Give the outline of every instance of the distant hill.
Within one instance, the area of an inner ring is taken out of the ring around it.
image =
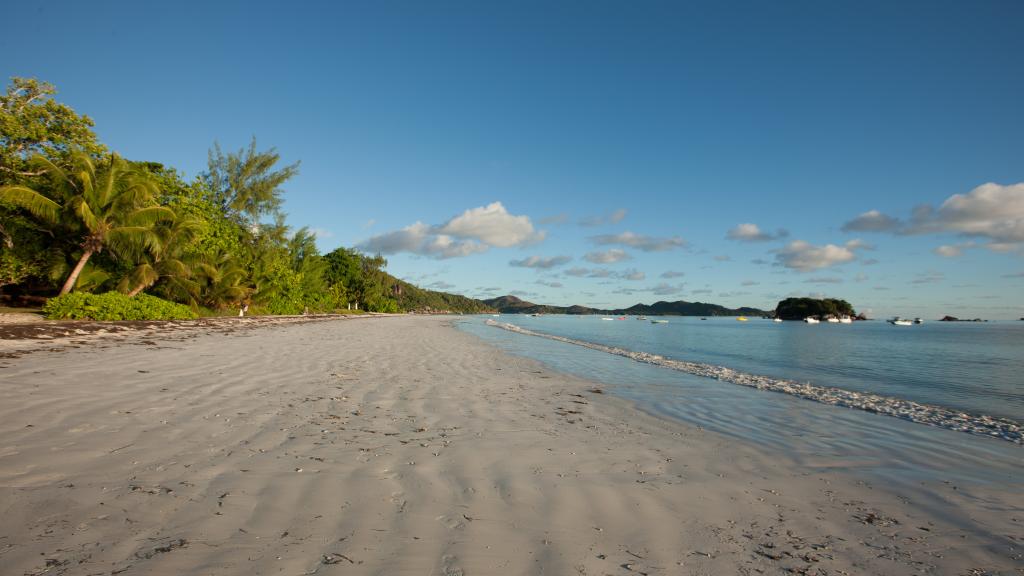
[[[531,314],[535,313],[550,314],[599,314],[622,315],[667,315],[690,316],[756,316],[769,315],[770,313],[759,309],[747,307],[732,309],[716,304],[680,301],[672,302],[660,301],[650,305],[640,303],[625,309],[599,309],[576,305],[566,307],[536,304],[509,295],[482,301],[484,304],[506,314],[519,313]]]
[[[496,312],[495,308],[487,305],[481,301],[460,295],[424,289],[396,278],[383,272],[384,276],[382,283],[385,288],[398,304],[400,310],[408,312],[451,313],[477,314]]]

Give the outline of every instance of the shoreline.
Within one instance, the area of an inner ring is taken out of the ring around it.
[[[159,572],[425,574],[534,573],[813,573],[960,574],[973,569],[1009,574],[1019,567],[1020,509],[1007,508],[1008,496],[935,484],[919,494],[894,494],[842,474],[806,472],[779,455],[640,411],[630,402],[594,392],[601,385],[546,369],[538,362],[508,355],[438,317],[398,317],[374,322],[307,322],[268,324],[249,330],[155,330],[86,346],[52,351],[39,341],[35,353],[0,359],[0,513],[0,561],[18,573],[155,573]]]
[[[1024,444],[1024,425],[1013,420],[981,414],[972,414],[959,410],[873,393],[859,392],[748,373],[717,365],[668,358],[664,356],[642,352],[530,330],[517,325],[488,319],[484,322],[489,326],[524,335],[538,337],[586,348],[677,371],[756,389],[780,393],[828,405],[855,409],[939,428],[1007,441],[1019,445]]]

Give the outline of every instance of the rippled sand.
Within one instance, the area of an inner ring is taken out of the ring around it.
[[[1010,574],[1021,568],[1022,504],[998,489],[968,492],[952,485],[899,495],[838,474],[808,473],[783,457],[704,431],[642,414],[589,382],[549,372],[533,361],[510,357],[434,317],[393,317],[275,324],[243,323],[153,325],[113,334],[103,331],[39,341],[4,342],[9,355],[0,361],[0,565],[4,574],[540,574],[963,574],[973,570]]]

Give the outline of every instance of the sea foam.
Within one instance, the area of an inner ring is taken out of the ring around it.
[[[636,351],[529,330],[513,324],[487,320],[485,324],[520,334],[539,337],[579,346],[687,373],[759,389],[783,393],[831,405],[852,408],[952,430],[1002,439],[1021,445],[1024,440],[1024,425],[1013,420],[985,415],[971,414],[942,407],[891,397],[811,384],[741,372],[722,366],[672,359],[659,355]]]

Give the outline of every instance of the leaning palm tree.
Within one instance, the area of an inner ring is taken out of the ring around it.
[[[155,245],[153,227],[157,222],[174,218],[173,210],[156,204],[157,185],[151,176],[134,168],[115,153],[98,162],[84,152],[76,151],[71,155],[70,168],[66,170],[43,156],[37,156],[31,161],[46,177],[45,193],[23,185],[0,186],[0,199],[23,209],[49,224],[70,229],[78,238],[82,252],[61,288],[60,295],[71,292],[90,257],[109,247],[117,256],[136,257],[145,249]]]

